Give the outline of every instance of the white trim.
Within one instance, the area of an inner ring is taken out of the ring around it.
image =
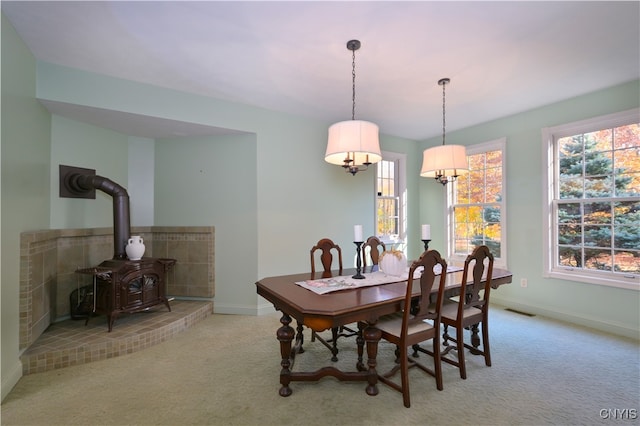
[[[556,248],[552,214],[553,210],[552,205],[557,183],[555,179],[556,166],[554,152],[554,139],[595,131],[610,127],[617,127],[640,122],[640,107],[629,110],[542,129],[542,166],[541,175],[544,179],[542,208],[543,238],[543,268],[542,275],[546,278],[553,278],[627,289],[640,290],[640,276],[616,274],[554,266],[558,248]]]
[[[3,379],[1,385],[1,400],[3,400],[11,391],[18,382],[23,375],[23,366],[22,362],[18,358],[9,369],[3,369]]]
[[[259,306],[240,305],[236,304],[214,303],[214,314],[223,314],[246,315],[252,316],[263,315],[273,311],[273,305],[269,303],[268,306],[263,304]]]
[[[566,280],[598,285],[602,285],[633,290],[640,290],[640,276],[626,275],[616,275],[615,277],[611,277],[609,272],[606,276],[598,276],[598,271],[593,271],[581,270],[578,272],[572,268],[553,268],[545,273],[545,277]]]

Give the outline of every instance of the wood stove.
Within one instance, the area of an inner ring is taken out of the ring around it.
[[[103,314],[107,316],[109,333],[112,329],[115,321],[120,313],[132,313],[142,311],[163,303],[171,312],[171,307],[165,293],[167,272],[176,264],[176,259],[158,258],[143,258],[139,260],[121,260],[117,259],[107,260],[96,267],[77,269],[77,273],[93,275],[93,300],[92,313]],[[90,315],[86,319],[87,324],[89,320]]]
[[[121,312],[135,312],[147,309],[163,302],[170,311],[171,309],[165,293],[167,271],[175,264],[176,259],[143,258],[139,260],[128,260],[125,248],[130,235],[129,210],[129,197],[125,188],[109,179],[95,174],[95,170],[69,166],[59,165],[59,173],[60,197],[95,199],[95,189],[100,190],[112,196],[113,202],[114,236],[114,259],[103,261],[99,266],[79,269],[75,272],[93,275],[93,303],[92,312],[106,314],[108,319],[108,327],[111,332],[115,320]]]

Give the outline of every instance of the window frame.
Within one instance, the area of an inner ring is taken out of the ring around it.
[[[506,137],[467,146],[466,149],[467,156],[493,151],[501,151],[502,155],[502,198],[500,202],[500,227],[501,231],[500,246],[500,250],[501,256],[495,258],[495,266],[501,268],[508,269],[507,224],[507,186]],[[447,241],[447,251],[448,257],[454,264],[463,264],[467,255],[455,254],[454,203],[453,203],[455,192],[457,189],[457,180],[451,185],[447,185],[446,198],[446,219]]]
[[[560,138],[567,137],[640,122],[640,107],[629,110],[605,115],[542,129],[542,151],[543,201],[542,205],[543,223],[543,277],[552,278],[618,288],[640,290],[640,275],[627,275],[619,273],[590,270],[565,266],[555,265],[558,254],[556,214],[556,201],[555,196],[558,183],[556,179],[558,164],[555,153],[555,141]],[[617,197],[607,197],[608,200],[613,200]]]
[[[386,236],[379,235],[377,231],[378,217],[377,201],[378,201],[377,188],[381,162],[377,163],[376,162],[374,184],[374,225],[375,234],[390,249],[392,248],[404,251],[406,247],[407,213],[407,198],[406,175],[406,154],[386,151],[382,151],[382,161],[391,161],[395,163],[394,172],[394,178],[397,190],[398,203],[398,229],[399,231],[397,239],[390,238]]]

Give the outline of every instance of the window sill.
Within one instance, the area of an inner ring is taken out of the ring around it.
[[[581,273],[575,270],[563,269],[561,270],[557,269],[546,272],[543,277],[579,282],[589,284],[640,291],[640,276],[624,277],[626,276],[618,275],[609,277],[589,275]]]

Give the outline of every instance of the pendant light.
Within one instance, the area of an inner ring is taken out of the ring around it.
[[[442,145],[426,149],[423,153],[423,161],[420,176],[434,178],[443,185],[455,181],[458,176],[468,172],[468,166],[465,146],[461,145],[445,145],[445,86],[450,83],[450,78],[443,78],[438,81],[438,85],[442,85],[443,95],[443,126]]]
[[[335,123],[328,129],[328,141],[324,160],[332,164],[340,165],[349,173],[355,176],[357,172],[366,170],[370,164],[379,162],[382,158],[379,143],[379,129],[377,125],[367,121],[355,120],[355,51],[359,49],[361,45],[360,40],[349,40],[346,48],[352,51],[352,120]]]

